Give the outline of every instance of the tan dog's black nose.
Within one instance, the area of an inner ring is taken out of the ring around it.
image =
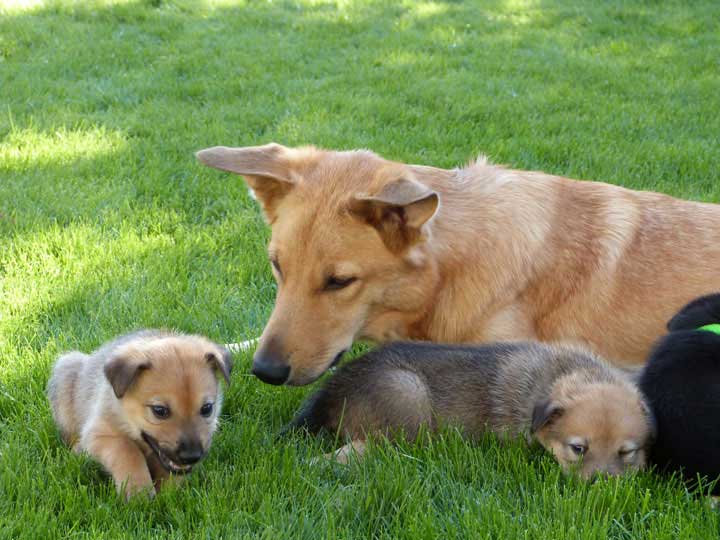
[[[286,365],[279,365],[268,362],[260,358],[255,357],[253,364],[252,373],[262,381],[269,384],[278,385],[282,385],[287,381],[290,371],[290,367]]]
[[[262,381],[269,384],[278,385],[284,384],[288,379],[290,372],[290,368],[286,361],[276,338],[269,338],[267,342],[259,348],[254,356],[253,362],[252,373]]]

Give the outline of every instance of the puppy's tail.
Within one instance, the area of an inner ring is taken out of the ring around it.
[[[668,331],[692,330],[710,324],[720,323],[720,294],[712,294],[697,298],[682,308],[667,324]]]

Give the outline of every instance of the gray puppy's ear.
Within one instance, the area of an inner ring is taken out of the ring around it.
[[[535,405],[533,409],[531,428],[530,432],[533,434],[539,430],[553,423],[564,414],[564,408],[560,405],[549,400],[543,400]]]
[[[206,360],[212,367],[220,372],[228,385],[230,384],[230,375],[233,367],[232,356],[229,350],[223,347],[219,347],[221,354],[220,356],[215,352],[208,352],[205,356]]]
[[[118,399],[123,397],[141,372],[151,367],[151,364],[144,359],[140,360],[123,355],[117,355],[110,358],[104,365],[103,371],[106,377],[113,389],[115,395]]]

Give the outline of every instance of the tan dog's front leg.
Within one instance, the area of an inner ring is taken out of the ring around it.
[[[124,493],[126,499],[143,491],[147,491],[152,497],[155,493],[153,482],[144,454],[132,440],[121,434],[91,434],[87,439],[87,444],[83,445],[89,454],[99,461],[113,478],[118,493]]]

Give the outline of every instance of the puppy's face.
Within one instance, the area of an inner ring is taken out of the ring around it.
[[[647,449],[654,435],[650,414],[638,391],[628,383],[605,383],[565,384],[560,383],[555,386],[551,399],[537,405],[533,415],[533,429],[535,437],[547,450],[551,451],[565,471],[575,471],[585,479],[597,474],[618,475],[630,470],[642,469],[645,465]]]
[[[186,473],[206,455],[216,427],[222,396],[217,377],[219,372],[228,380],[231,367],[229,353],[210,341],[194,336],[171,336],[134,341],[120,348],[105,365],[105,374],[121,404],[126,422],[124,429],[136,440],[142,440],[167,471],[177,473]]]

